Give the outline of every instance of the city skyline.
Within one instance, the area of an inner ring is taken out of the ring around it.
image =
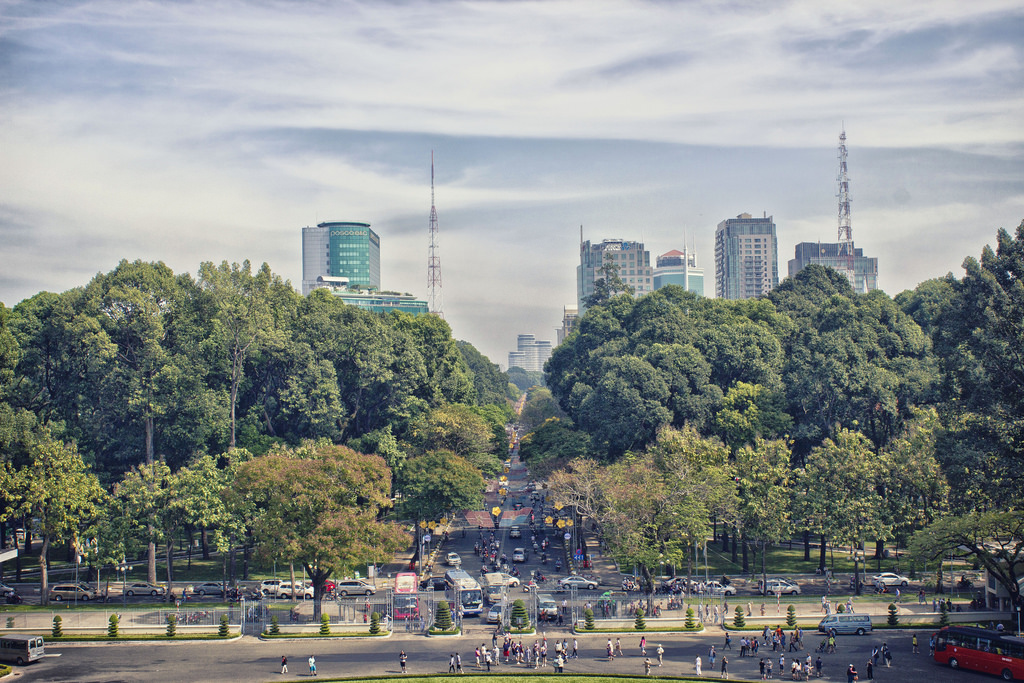
[[[574,303],[580,238],[635,240],[655,254],[693,244],[711,280],[715,225],[742,212],[774,216],[783,261],[798,243],[836,240],[836,134],[848,134],[853,230],[857,245],[879,260],[879,287],[891,295],[952,271],[1024,217],[1024,7],[1009,1],[719,3],[553,2],[252,3],[242,0],[187,4],[100,0],[65,2],[2,0],[2,169],[0,173],[0,300],[9,307],[41,290],[65,291],[115,267],[119,259],[163,261],[177,272],[196,272],[201,261],[265,261],[299,290],[303,274],[299,228],[339,218],[370,223],[382,239],[381,281],[389,288],[426,297],[431,153],[434,149],[445,316],[456,334],[500,364],[520,329],[553,338],[565,305]]]

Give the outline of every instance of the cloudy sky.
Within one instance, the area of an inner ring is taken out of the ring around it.
[[[574,303],[580,237],[642,239],[653,255],[694,244],[713,295],[713,236],[716,223],[743,212],[773,215],[778,226],[781,272],[798,241],[836,239],[836,138],[846,126],[855,243],[880,261],[880,286],[891,295],[951,271],[1024,217],[1024,11],[1021,0],[829,0],[457,2],[0,0],[0,300],[9,306],[43,289],[58,291],[81,285],[125,259],[161,260],[177,271],[195,272],[202,261],[262,261],[299,286],[301,227],[326,220],[369,221],[381,236],[383,286],[426,296],[431,150],[435,155],[444,312],[454,331],[503,366],[521,331],[552,339],[564,305]]]

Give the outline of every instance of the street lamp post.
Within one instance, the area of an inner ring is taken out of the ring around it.
[[[126,573],[132,569],[130,565],[129,566],[123,558],[117,567],[117,571],[122,572],[122,600],[124,605],[126,606]]]

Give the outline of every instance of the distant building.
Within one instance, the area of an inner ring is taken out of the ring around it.
[[[693,293],[704,296],[704,270],[696,265],[696,251],[686,251],[672,250],[656,258],[656,267],[653,272],[653,282],[655,291],[669,284],[676,284]]]
[[[878,289],[878,258],[864,257],[862,249],[853,247],[852,242],[827,243],[815,242],[802,242],[795,246],[795,258],[788,262],[788,273],[791,278],[810,264],[817,264],[832,268],[845,275],[849,280],[855,292],[864,293]]]
[[[517,344],[517,351],[508,353],[508,368],[519,367],[524,370],[538,372],[543,370],[544,363],[550,358],[552,351],[552,345],[550,341],[544,340],[536,340],[533,334],[519,334]]]
[[[317,287],[317,277],[347,277],[351,286],[372,289],[381,289],[380,262],[380,239],[367,222],[323,222],[314,227],[302,228],[302,246],[303,260],[302,293],[306,295]]]
[[[634,288],[636,296],[642,295],[654,290],[652,269],[650,263],[650,254],[644,247],[643,243],[618,239],[610,239],[594,245],[588,240],[580,244],[580,264],[577,268],[577,281],[578,313],[582,315],[586,311],[585,300],[595,292],[595,282],[603,276],[600,269],[604,266],[606,257],[610,255],[613,263],[619,267],[619,277],[626,284]]]
[[[776,227],[772,217],[755,218],[744,212],[735,218],[722,221],[717,227],[715,237],[715,292],[717,297],[733,300],[755,298],[766,294],[779,284]]]
[[[426,300],[421,300],[410,294],[402,294],[395,292],[381,292],[365,289],[353,288],[346,277],[321,276],[316,279],[316,285],[313,289],[329,289],[333,295],[337,297],[347,304],[375,312],[382,313],[393,311],[402,311],[415,315],[425,315],[430,312]]]
[[[557,337],[556,345],[560,345],[572,332],[575,328],[578,318],[578,307],[567,305],[563,307],[563,318],[561,327],[556,329]]]

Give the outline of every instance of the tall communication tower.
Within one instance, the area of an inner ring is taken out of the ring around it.
[[[850,212],[849,180],[847,173],[847,155],[845,125],[839,137],[838,155],[839,163],[839,168],[837,180],[838,184],[838,231],[839,255],[846,258],[847,274],[852,283],[855,275],[854,268],[854,251]]]
[[[434,194],[434,173],[433,150],[431,156],[431,206],[429,220],[429,251],[427,281],[429,310],[433,314],[443,318],[442,303],[442,283],[440,258],[437,254],[438,248],[438,222]]]

